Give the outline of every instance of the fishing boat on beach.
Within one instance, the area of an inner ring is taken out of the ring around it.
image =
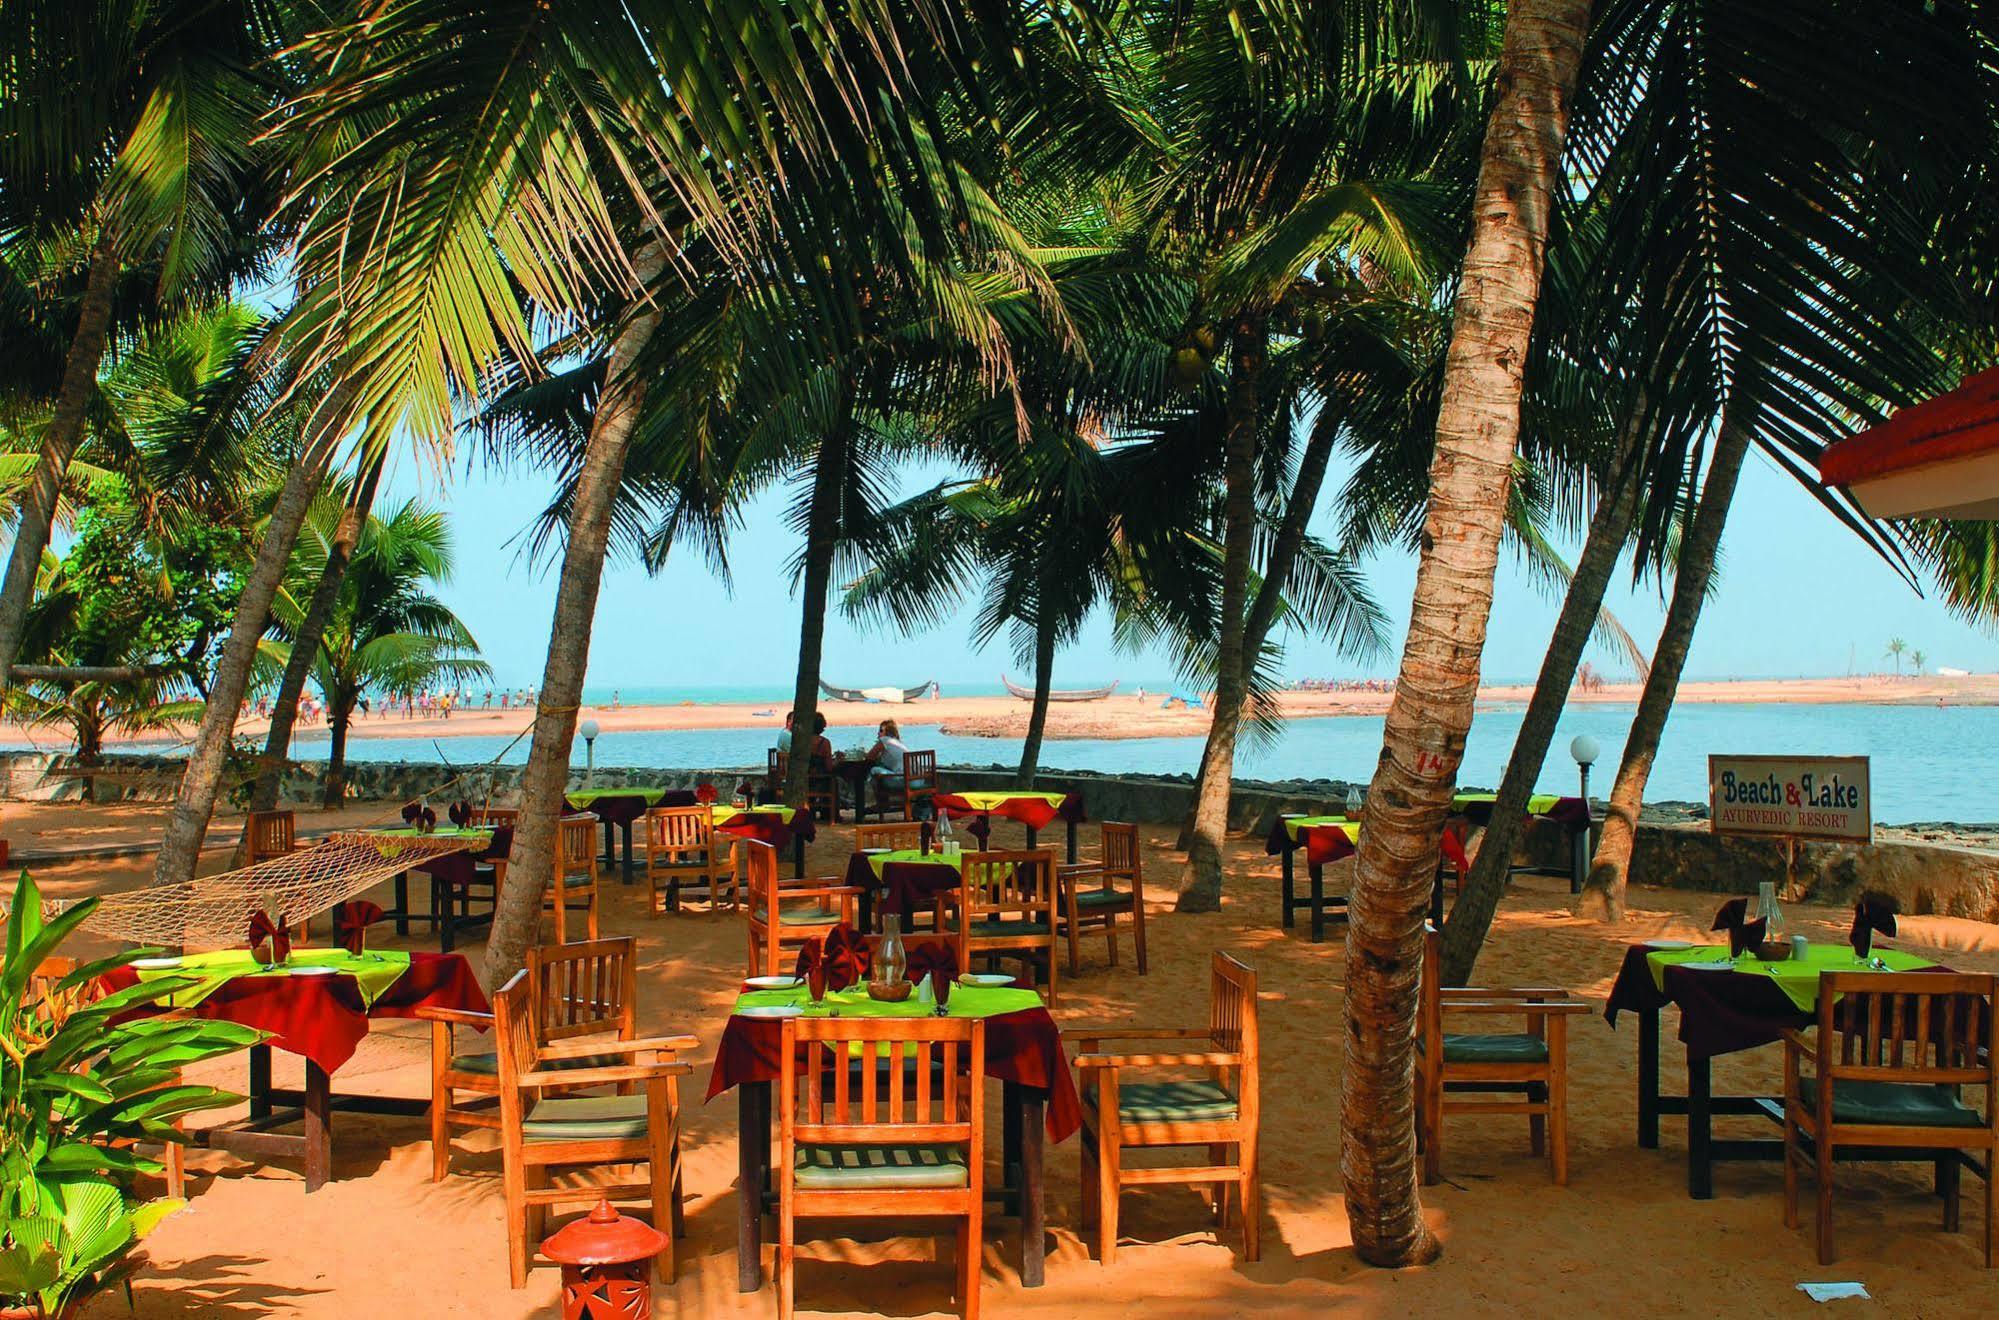
[[[853,688],[830,684],[821,679],[819,683],[820,690],[829,698],[845,702],[884,702],[892,704],[919,700],[938,689],[935,679],[909,688],[887,687]]]
[[[1119,685],[1119,681],[1114,681],[1107,686],[1087,689],[1061,690],[1051,689],[1048,695],[1051,702],[1080,702],[1100,700],[1110,697]],[[1031,701],[1036,697],[1033,689],[1021,687],[1002,674],[1001,679],[1007,691],[1016,698]]]

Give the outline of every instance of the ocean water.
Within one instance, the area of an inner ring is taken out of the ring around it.
[[[1999,821],[1999,707],[1959,707],[1689,703],[1674,710],[1647,788],[1649,800],[1705,801],[1708,754],[1870,755],[1876,818],[1883,823]],[[1292,720],[1274,740],[1241,748],[1235,773],[1243,779],[1367,779],[1378,756],[1384,721],[1375,715]],[[604,734],[596,742],[598,764],[670,768],[762,766],[771,732],[753,728]],[[1050,740],[1043,747],[1043,768],[1157,774],[1194,773],[1203,739],[1190,736],[1117,740]],[[1566,712],[1538,787],[1547,792],[1575,792],[1578,772],[1566,749],[1574,735],[1588,732],[1603,748],[1590,787],[1599,797],[1608,791],[1635,708],[1627,704],[1585,704]],[[349,743],[352,758],[375,761],[436,761],[440,751],[459,769],[498,757],[509,763],[525,762],[529,741],[493,736],[455,738],[362,738]],[[1480,707],[1472,729],[1459,785],[1489,787],[1498,783],[1524,709],[1510,703]],[[1014,764],[1020,752],[1018,740],[944,736],[932,730],[911,729],[912,745],[936,749],[941,765]],[[300,740],[295,754],[305,760],[324,755],[324,732]],[[836,749],[862,744],[863,729],[834,729]],[[586,751],[578,739],[573,759],[580,767]]]

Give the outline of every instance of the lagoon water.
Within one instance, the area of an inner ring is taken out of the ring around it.
[[[1999,821],[1999,707],[1689,703],[1674,709],[1647,791],[1648,800],[1705,801],[1708,754],[1870,755],[1876,819],[1884,823]],[[1249,779],[1366,779],[1378,755],[1384,722],[1378,716],[1291,720],[1274,741],[1241,749],[1236,774]],[[601,765],[691,768],[762,765],[771,735],[767,728],[611,733],[598,738],[597,761]],[[1197,768],[1202,742],[1197,736],[1116,740],[1050,740],[1041,758],[1045,768],[1159,774],[1191,773]],[[1603,748],[1590,785],[1598,797],[1608,791],[1634,708],[1628,704],[1574,705],[1565,715],[1539,787],[1548,792],[1575,792],[1576,770],[1566,751],[1572,737],[1587,731]],[[448,739],[369,737],[350,742],[350,757],[372,761],[436,761],[440,752],[459,768],[498,757],[509,764],[526,761],[528,740],[480,736]],[[1523,714],[1519,705],[1481,706],[1474,723],[1459,784],[1488,787],[1497,784]],[[935,748],[943,765],[1011,764],[1019,757],[1015,740],[947,736],[912,729],[912,744]],[[295,753],[304,760],[324,755],[325,734],[321,731],[300,740]],[[835,748],[859,745],[863,730],[834,729]],[[573,758],[581,766],[585,749],[578,739]]]

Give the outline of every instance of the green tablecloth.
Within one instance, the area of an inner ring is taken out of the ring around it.
[[[1750,952],[1739,957],[1731,970],[1716,968],[1703,974],[1762,976],[1774,981],[1800,1011],[1811,1012],[1817,1003],[1819,974],[1829,971],[1846,972],[1874,970],[1858,959],[1849,945],[1813,943],[1804,962],[1789,960],[1767,964]],[[1647,953],[1646,962],[1656,988],[1663,993],[1665,968],[1670,965],[1690,963],[1717,963],[1728,959],[1729,947],[1725,944],[1670,950],[1655,950]],[[1899,950],[1876,948],[1873,955],[1880,957],[1889,971],[1919,970],[1933,966],[1932,962]]]
[[[1283,822],[1288,835],[1294,843],[1298,840],[1302,829],[1309,827],[1340,826],[1351,842],[1357,842],[1361,824],[1342,815],[1326,815],[1324,816],[1286,817]]]
[[[908,1018],[934,1015],[935,1003],[919,1000],[914,990],[908,999],[897,1003],[873,1000],[863,983],[838,992],[829,992],[820,1005],[812,1004],[808,988],[802,985],[794,989],[754,990],[740,994],[732,1012],[751,1007],[799,1005],[809,1017],[828,1016],[835,1007],[843,1017]],[[1010,987],[975,987],[958,984],[953,986],[947,1006],[948,1016],[956,1018],[987,1018],[1044,1006],[1035,990]]]
[[[301,966],[331,967],[356,979],[364,1004],[370,1005],[407,972],[411,960],[407,952],[387,951],[356,956],[343,949],[295,949],[286,964],[269,968],[259,965],[248,950],[230,950],[184,956],[171,968],[134,968],[141,983],[169,977],[192,977],[191,985],[168,996],[163,1002],[166,1007],[180,1009],[195,1007],[234,978],[250,976],[284,976]]]
[[[789,826],[796,810],[791,806],[770,805],[756,805],[745,807],[724,803],[714,803],[709,805],[714,825],[724,825],[740,817],[775,815]]]
[[[563,799],[572,806],[581,809],[602,798],[639,797],[649,805],[657,805],[668,790],[662,787],[636,786],[589,788],[565,792]]]
[[[961,852],[949,853],[933,852],[925,853],[917,849],[902,849],[878,853],[864,854],[877,879],[882,880],[885,866],[890,863],[906,863],[947,866],[961,874],[965,854]]]
[[[370,840],[374,842],[385,858],[394,858],[398,849],[395,840],[436,839],[457,841],[463,846],[456,851],[470,851],[483,852],[492,845],[494,831],[487,828],[462,828],[446,825],[425,833],[413,827],[404,827],[373,829],[361,832]]]
[[[1461,811],[1469,805],[1481,803],[1496,803],[1497,793],[1462,793],[1452,796],[1452,811]],[[1539,815],[1551,810],[1561,799],[1560,795],[1550,794],[1536,794],[1529,797],[1527,805],[1528,815]]]

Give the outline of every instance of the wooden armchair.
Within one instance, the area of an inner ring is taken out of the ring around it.
[[[592,812],[561,816],[558,820],[552,880],[543,900],[543,911],[554,911],[557,942],[567,942],[566,923],[568,912],[581,909],[585,914],[587,935],[593,941],[599,937],[598,861],[596,835],[599,818]]]
[[[1567,1018],[1590,1011],[1587,1004],[1563,989],[1534,987],[1506,989],[1442,987],[1440,976],[1441,938],[1435,927],[1426,924],[1420,990],[1416,1109],[1425,1184],[1440,1179],[1443,1119],[1453,1113],[1518,1114],[1528,1116],[1531,1152],[1549,1155],[1555,1184],[1567,1184]],[[1446,1034],[1443,1021],[1446,1014],[1525,1019],[1525,1032]]]
[[[488,828],[494,831],[494,841],[486,854],[475,862],[473,883],[497,907],[498,895],[504,882],[513,836],[518,827],[519,810],[515,808],[484,806],[475,806],[471,822],[476,827]]]
[[[979,1316],[984,1154],[984,1023],[975,1018],[788,1019],[783,1023],[779,1108],[777,1281],[779,1320],[794,1317],[796,1222],[799,1218],[948,1218],[956,1219],[958,1287],[963,1315],[972,1320]]]
[[[625,1041],[636,1038],[636,939],[618,938],[530,948],[526,970],[538,1041],[543,1044],[594,1035]],[[430,1113],[433,1181],[442,1181],[449,1172],[451,1130],[499,1128],[497,1047],[489,1036],[481,1048],[460,1049],[454,1028],[489,1030],[493,1014],[425,1006],[413,1010],[416,1016],[431,1023],[432,1098]],[[614,1055],[591,1055],[549,1060],[549,1067],[598,1067],[619,1062]]]
[[[1045,966],[1047,974],[1046,1002],[1053,1008],[1057,995],[1057,912],[1054,850],[964,853],[959,888],[937,896],[935,930],[955,937],[959,967],[969,970],[976,955],[990,959],[1013,957],[1032,974],[1037,966]]]
[[[1074,1064],[1083,1077],[1082,1183],[1084,1228],[1096,1227],[1099,1260],[1108,1266],[1116,1257],[1120,1192],[1126,1186],[1169,1184],[1215,1185],[1217,1229],[1227,1228],[1231,1187],[1239,1192],[1245,1260],[1260,1259],[1259,1048],[1256,973],[1226,953],[1212,954],[1210,1024],[1205,1028],[1120,1028],[1063,1030],[1081,1048]],[[1207,1165],[1125,1167],[1127,1149],[1206,1146]],[[1111,1053],[1101,1049],[1105,1042],[1161,1042],[1147,1053]],[[1203,1070],[1206,1078],[1136,1079],[1156,1070]]]
[[[295,813],[289,809],[247,812],[244,826],[246,841],[247,864],[253,866],[263,861],[290,854],[297,849]]]
[[[936,754],[934,750],[905,751],[902,774],[871,776],[877,814],[884,816],[890,806],[895,806],[906,820],[915,821],[918,804],[932,801],[937,791]]]
[[[1111,966],[1118,966],[1117,916],[1128,914],[1139,975],[1147,974],[1142,868],[1135,825],[1106,821],[1101,827],[1100,855],[1097,861],[1059,868],[1063,933],[1066,938],[1069,975],[1080,974],[1079,937],[1086,928],[1102,928]],[[1117,882],[1122,881],[1129,887],[1120,889]]]
[[[673,1056],[694,1046],[690,1037],[538,1043],[528,973],[523,969],[493,999],[499,1078],[499,1108],[511,1284],[522,1288],[536,1246],[546,1234],[546,1212],[549,1205],[591,1202],[602,1196],[617,1200],[646,1199],[655,1226],[668,1236],[656,1265],[660,1279],[670,1281],[674,1271],[673,1237],[683,1235],[677,1131],[679,1078],[692,1070]],[[646,1164],[647,1180],[639,1183],[553,1182],[553,1172],[570,1177],[584,1168]],[[628,1084],[642,1088],[637,1094],[547,1097],[546,1090]],[[580,1067],[564,1066],[580,1056],[614,1056],[618,1062]]]
[[[806,808],[818,819],[838,821],[838,794],[836,778],[830,771],[815,768],[807,775]],[[771,750],[769,754],[767,793],[770,801],[783,803],[789,771],[789,753]]]
[[[1960,1171],[1966,1164],[1984,1176],[1984,1265],[1991,1269],[1999,1243],[1999,1168],[1999,1027],[1995,1027],[1994,996],[1999,977],[1935,972],[1884,973],[1858,971],[1821,974],[1816,1043],[1794,1030],[1784,1033],[1785,1225],[1798,1228],[1799,1170],[1813,1169],[1817,1180],[1816,1239],[1820,1264],[1832,1264],[1833,1163],[1841,1147],[1872,1148],[1866,1158],[1934,1159],[1946,1232],[1960,1227]],[[1962,1086],[1983,1087],[1982,1106],[1967,1105],[1958,1096]]]
[[[776,851],[770,844],[754,839],[743,841],[747,923],[747,975],[780,974],[784,969],[785,950],[824,940],[826,933],[838,924],[854,925],[859,890],[826,878],[807,885],[779,883]]]
[[[712,812],[706,804],[687,807],[653,807],[643,817],[645,866],[650,888],[650,910],[655,915],[677,909],[683,890],[695,890],[713,906],[723,886],[723,875],[728,875],[733,900],[733,874],[717,857]]]
[[[874,848],[884,848],[897,851],[914,851],[926,853],[930,850],[930,828],[927,823],[918,821],[872,824],[857,823],[855,829],[855,851],[864,852]]]

